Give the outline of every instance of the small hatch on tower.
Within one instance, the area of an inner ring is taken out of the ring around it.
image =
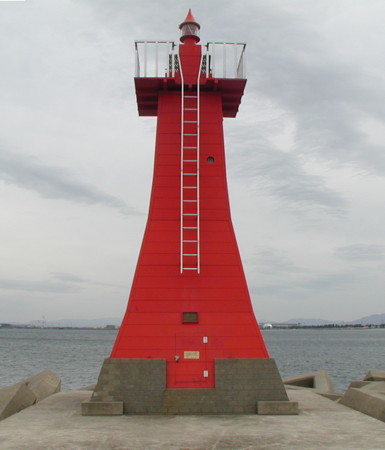
[[[198,313],[196,312],[184,312],[183,315],[182,319],[183,323],[198,323]]]

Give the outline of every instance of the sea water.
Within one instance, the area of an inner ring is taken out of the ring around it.
[[[117,334],[116,330],[47,329],[12,329],[0,328],[0,387],[13,384],[46,369],[52,370],[62,378],[62,390],[81,388],[95,383],[104,359],[109,356]],[[271,329],[262,332],[271,357],[275,358],[282,377],[286,378],[319,370],[327,370],[332,377],[336,391],[342,392],[346,390],[350,381],[362,379],[369,369],[385,370],[385,329],[291,329],[285,330]]]

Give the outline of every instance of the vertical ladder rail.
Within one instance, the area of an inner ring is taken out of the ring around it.
[[[200,82],[201,70],[202,66],[203,54],[202,53],[199,68],[197,82],[197,159],[197,215],[198,213],[197,220],[197,273],[200,274],[200,212]]]
[[[180,59],[178,54],[181,82],[181,164],[180,181],[181,185],[180,204],[180,274],[187,270],[194,270],[200,274],[200,176],[200,80],[203,56],[201,55],[197,80],[197,85],[196,96],[193,90],[190,95],[185,94],[184,79]],[[195,227],[185,227],[185,216],[195,217]],[[195,111],[195,120],[185,121],[185,110]],[[185,144],[185,136],[195,136],[195,145],[186,147]],[[185,186],[184,176],[194,176],[196,181],[193,185]],[[194,189],[196,193],[196,198],[192,200],[185,198],[187,189]],[[195,99],[194,105],[197,108],[185,108],[185,98]],[[185,172],[185,164],[195,162],[195,172]],[[185,230],[195,230],[195,239],[185,239]],[[195,149],[195,154],[194,159],[185,159],[186,149],[190,150]],[[187,266],[185,262],[185,257],[192,257],[196,257],[196,264]],[[185,123],[195,124],[193,128],[194,133],[185,133]],[[185,253],[185,243],[189,243],[190,249],[192,243],[195,243],[193,253]],[[195,209],[191,213],[191,209],[187,209],[188,213],[185,212],[185,203],[195,203]]]
[[[184,169],[183,171],[184,163],[184,80],[182,66],[181,61],[177,53],[179,64],[179,68],[181,79],[181,148],[180,155],[181,153],[180,174],[180,187],[181,185],[180,194],[180,273],[183,273],[183,259],[184,247],[183,243],[184,235],[183,237],[184,223],[184,206],[183,202],[184,192],[183,194],[184,186]]]

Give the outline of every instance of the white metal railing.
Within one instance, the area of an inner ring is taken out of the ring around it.
[[[242,43],[212,42],[209,42],[205,45],[206,53],[208,74],[209,74],[214,78],[245,78],[246,75],[245,70],[245,64],[244,55],[246,44]]]
[[[179,71],[178,47],[173,41],[135,41],[136,56],[135,61],[135,77],[174,77],[175,73]],[[202,47],[203,61],[202,73],[215,78],[246,78],[244,55],[246,44],[241,43],[213,42],[209,42]]]
[[[135,77],[156,77],[174,76],[176,71],[178,70],[177,65],[176,50],[177,48],[174,42],[170,41],[135,41],[135,50],[136,54],[135,63]]]

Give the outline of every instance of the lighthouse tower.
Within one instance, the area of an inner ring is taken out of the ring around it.
[[[244,44],[209,43],[204,46],[199,45],[200,26],[190,11],[180,26],[180,46],[170,42],[136,42],[137,68],[135,83],[139,116],[157,116],[154,173],[148,219],[125,315],[110,357],[105,360],[93,397],[88,405],[107,404],[111,407],[123,408],[124,413],[255,413],[258,401],[288,401],[287,396],[274,361],[269,356],[253,311],[231,220],[227,186],[223,129],[223,118],[236,116],[246,82],[243,71]]]

